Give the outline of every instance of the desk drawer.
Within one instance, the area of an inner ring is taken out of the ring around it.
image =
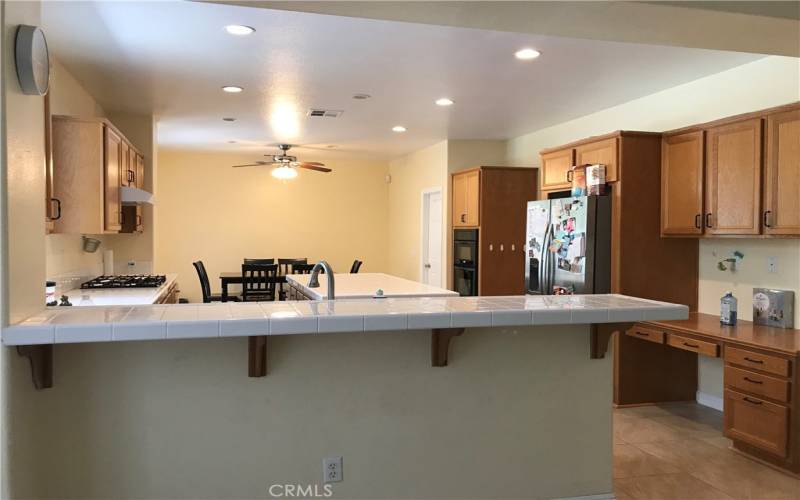
[[[719,357],[719,347],[717,344],[678,335],[671,333],[667,333],[667,344],[673,347],[697,353],[703,355],[713,357]]]
[[[787,457],[787,452],[789,417],[789,411],[787,407],[770,403],[761,399],[743,394],[726,388],[725,393],[725,404],[724,418],[725,434],[728,438],[739,440],[760,448],[782,458]]]
[[[726,365],[724,371],[724,380],[725,386],[735,389],[759,395],[770,399],[788,403],[790,394],[790,383],[785,380]]]
[[[725,359],[727,363],[735,364],[741,366],[766,372],[785,377],[789,376],[791,372],[791,364],[789,360],[775,356],[763,354],[730,346],[726,346],[725,351]]]
[[[665,335],[663,331],[656,330],[638,325],[635,325],[624,333],[629,336],[643,340],[661,344],[663,344]]]

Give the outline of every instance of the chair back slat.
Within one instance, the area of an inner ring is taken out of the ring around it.
[[[274,264],[276,259],[272,258],[259,258],[255,259],[251,258],[245,258],[243,262],[245,264]]]
[[[360,268],[363,263],[364,262],[357,259],[355,259],[351,267],[350,272],[351,274],[355,274],[358,273]]]
[[[310,274],[310,273],[314,266],[314,264],[302,263],[299,262],[292,265],[291,274]]]
[[[279,265],[278,274],[284,276],[290,274],[294,274],[293,269],[294,264],[303,264],[307,263],[307,258],[278,258],[278,267]]]

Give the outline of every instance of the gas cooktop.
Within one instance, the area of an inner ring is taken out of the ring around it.
[[[81,284],[80,289],[124,288],[155,288],[163,285],[166,281],[166,276],[162,275],[120,275],[118,276],[101,276]]]

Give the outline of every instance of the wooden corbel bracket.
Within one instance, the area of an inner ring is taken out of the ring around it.
[[[603,359],[607,353],[611,338],[616,331],[622,333],[633,326],[633,323],[605,323],[603,324],[591,324],[590,351],[590,359]]]
[[[39,390],[50,388],[53,386],[53,344],[42,344],[40,345],[25,345],[17,346],[17,351],[20,356],[27,357],[30,363],[32,380],[35,388]]]
[[[443,367],[448,365],[448,355],[450,342],[453,337],[460,335],[464,332],[464,328],[448,328],[446,329],[433,329],[431,337],[431,363],[433,367]]]
[[[248,337],[248,377],[263,377],[267,375],[267,336],[264,335],[260,336],[254,336]]]

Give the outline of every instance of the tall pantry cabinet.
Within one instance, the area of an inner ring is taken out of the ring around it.
[[[524,295],[524,265],[525,230],[527,211],[527,202],[535,199],[537,191],[536,169],[526,168],[481,166],[451,174],[451,191],[452,225],[453,229],[478,229],[478,295]]]

